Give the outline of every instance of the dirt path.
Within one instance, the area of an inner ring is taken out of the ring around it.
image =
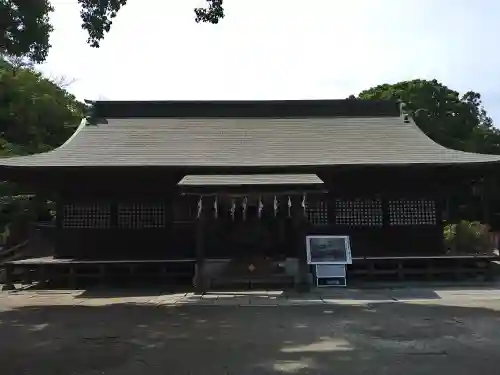
[[[281,374],[400,374],[411,375],[437,373],[459,375],[482,374],[498,374],[500,339],[500,299],[463,296],[452,301],[388,302],[328,305],[324,304],[297,306],[256,306],[184,305],[147,303],[131,298],[100,304],[43,303],[30,297],[32,303],[12,303],[12,297],[0,296],[0,374],[5,375],[34,374],[38,375],[101,374],[118,375],[155,374],[234,374],[238,375]],[[59,297],[61,301],[71,298],[63,294]]]

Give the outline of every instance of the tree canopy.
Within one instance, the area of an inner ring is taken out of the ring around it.
[[[30,66],[17,66],[4,58],[0,60],[0,155],[20,155],[38,152],[46,151],[62,144],[67,140],[81,120],[84,114],[85,105],[79,102],[75,98],[56,82],[44,77]]]
[[[474,152],[500,154],[500,131],[493,126],[493,122],[483,107],[480,94],[472,91],[467,92],[462,95],[444,85],[436,80],[417,80],[405,81],[394,84],[384,84],[362,91],[357,97],[361,99],[385,99],[400,100],[406,104],[406,109],[415,120],[416,124],[433,140],[447,147],[459,150]]]
[[[50,48],[49,37],[53,29],[49,16],[54,9],[49,0],[0,0],[0,22],[2,34],[0,38],[0,53],[21,57],[26,57],[37,63],[43,62],[46,58]],[[88,32],[88,43],[93,47],[97,47],[111,27],[113,20],[122,7],[127,4],[127,0],[78,0],[81,10],[82,28]],[[216,24],[224,17],[223,0],[206,0],[207,7],[194,9],[195,21]]]
[[[34,69],[31,64],[26,64],[21,60],[2,57],[0,61],[0,156],[9,156],[22,155],[47,151],[60,145],[66,141],[75,130],[85,113],[85,105],[77,101],[74,96],[66,91],[60,80],[48,79]],[[14,184],[3,181],[0,184],[0,245],[13,245],[20,242],[26,238],[27,223],[43,216],[47,218],[51,206],[42,198],[33,199],[25,194],[27,187],[21,188]]]

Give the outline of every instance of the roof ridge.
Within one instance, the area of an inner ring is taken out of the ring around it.
[[[97,118],[126,118],[161,117],[210,118],[229,117],[246,118],[299,117],[364,116],[400,116],[400,109],[398,103],[394,101],[382,100],[341,99],[334,100],[323,99],[319,100],[265,100],[201,101],[92,101],[91,116]]]

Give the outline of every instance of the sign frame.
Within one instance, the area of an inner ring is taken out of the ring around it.
[[[352,258],[350,242],[350,236],[346,235],[306,235],[306,248],[307,264],[312,265],[319,265],[323,264],[338,265],[352,264]],[[331,260],[315,261],[311,255],[311,240],[315,239],[343,239],[345,244],[345,260],[337,261],[339,260]]]

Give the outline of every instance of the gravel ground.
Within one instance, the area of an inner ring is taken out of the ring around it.
[[[477,373],[482,375],[499,374],[500,322],[500,299],[496,291],[456,293],[430,298],[429,293],[413,291],[414,300],[401,298],[410,294],[394,291],[400,298],[343,298],[336,303],[316,303],[318,295],[301,305],[285,304],[268,305],[203,303],[174,303],[164,295],[78,298],[74,293],[14,295],[0,292],[0,375],[110,374],[123,375],[143,373],[148,375],[215,374],[257,375],[262,374],[399,374],[412,375],[433,373],[461,375]],[[331,295],[320,297],[327,301],[336,297]],[[372,291],[372,296],[382,294]],[[206,300],[218,300],[217,296]]]

